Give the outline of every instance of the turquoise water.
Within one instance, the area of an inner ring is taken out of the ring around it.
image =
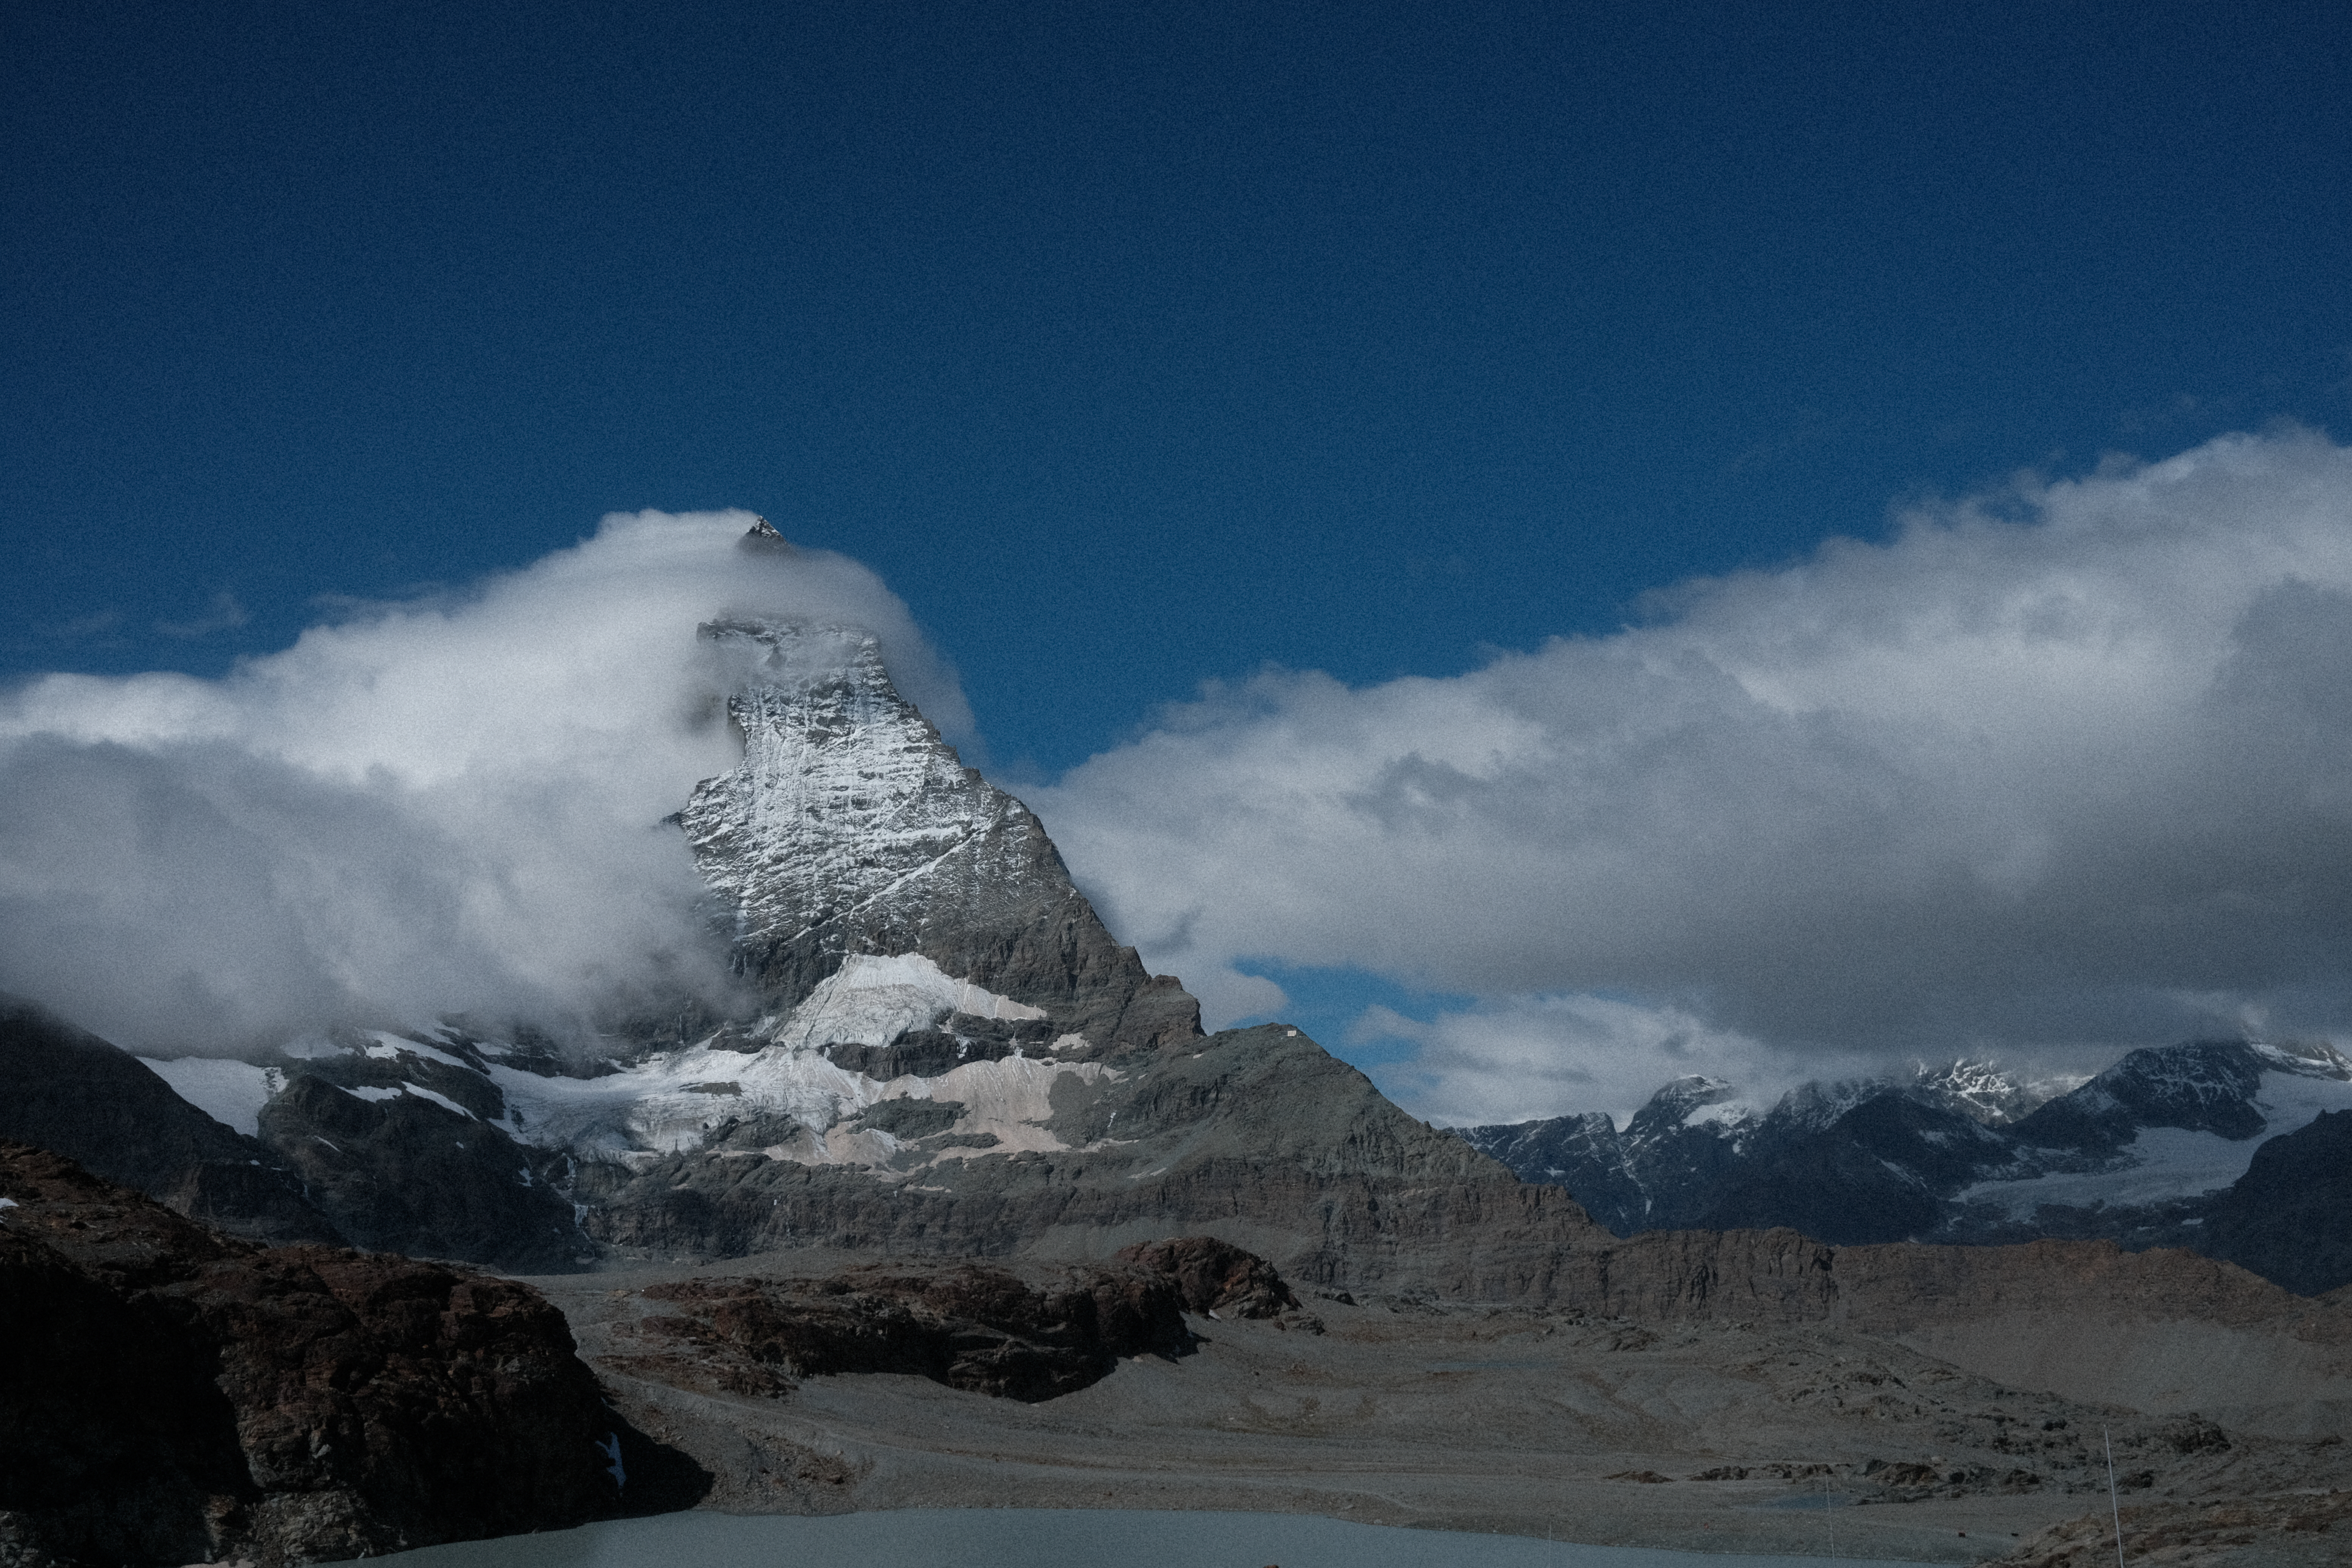
[[[1307,1515],[1141,1510],[911,1510],[810,1518],[689,1512],[596,1524],[570,1531],[422,1549],[374,1561],[422,1568],[1811,1568],[1830,1559],[1551,1543],[1528,1538],[1378,1527]],[[1843,1558],[1842,1568],[1899,1568],[1884,1561]]]

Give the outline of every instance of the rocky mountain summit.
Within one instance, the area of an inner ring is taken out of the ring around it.
[[[698,630],[740,676],[728,709],[746,747],[741,766],[698,785],[680,818],[706,881],[722,905],[737,964],[772,1011],[751,1031],[751,1039],[814,1045],[896,1043],[896,1034],[929,1033],[946,1016],[974,1023],[988,1044],[1049,1047],[1066,1060],[1198,1034],[1198,1008],[1173,981],[1151,980],[1132,950],[1117,943],[1078,891],[1040,823],[1024,806],[968,768],[890,680],[877,637],[853,628],[731,619]],[[793,1013],[859,956],[923,960],[894,972],[905,983],[935,990],[939,1015],[926,1020],[904,1013],[879,1023],[838,1016],[841,1005],[876,1005],[875,985],[845,984],[843,994],[794,1021]],[[853,1042],[846,1036],[898,1025],[891,1041]]]
[[[2228,1039],[2138,1050],[2064,1093],[2042,1094],[1978,1063],[1922,1069],[1914,1079],[1804,1086],[1761,1110],[1722,1080],[1686,1077],[1665,1085],[1622,1128],[1599,1112],[1461,1130],[1461,1137],[1528,1180],[1561,1183],[1617,1236],[1659,1229],[1790,1226],[1831,1242],[1857,1244],[1909,1239],[1983,1244],[2060,1237],[2194,1248],[2314,1294],[2352,1281],[2352,1207],[2305,1199],[2294,1204],[2305,1225],[2264,1225],[2285,1170],[2310,1167],[2317,1180],[2352,1101],[2352,1060],[2325,1044],[2285,1046]]]

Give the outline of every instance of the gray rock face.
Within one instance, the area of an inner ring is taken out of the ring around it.
[[[299,1072],[260,1114],[261,1137],[300,1177],[352,1242],[368,1249],[478,1263],[523,1272],[563,1272],[593,1260],[594,1247],[579,1231],[572,1205],[559,1190],[570,1163],[561,1152],[525,1147],[479,1117],[402,1091],[382,1100],[364,1100],[314,1070]]]
[[[1057,1034],[1083,1035],[1088,1055],[1197,1035],[1197,1006],[1172,980],[1155,981],[1104,928],[1032,812],[967,767],[889,680],[876,638],[861,630],[732,620],[700,628],[743,682],[729,708],[746,746],[741,766],[698,785],[681,817],[703,876],[722,905],[740,971],[778,1011],[800,1004],[850,955],[922,954],[943,972],[1046,1013]]]
[[[1400,1110],[1360,1074],[1294,1029],[1268,1025],[1059,1072],[1030,1149],[961,1151],[927,1137],[888,1161],[862,1165],[772,1159],[708,1146],[635,1165],[583,1164],[579,1184],[590,1230],[617,1260],[723,1258],[810,1245],[891,1255],[1097,1258],[1183,1229],[1209,1230],[1270,1260],[1286,1277],[1325,1288],[1462,1294],[1512,1300],[1542,1296],[1560,1249],[1610,1239],[1559,1189],[1520,1184],[1504,1167]]]

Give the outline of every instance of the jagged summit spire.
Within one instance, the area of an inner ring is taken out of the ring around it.
[[[730,914],[739,968],[778,1012],[797,1005],[851,957],[922,956],[947,974],[1040,1011],[1053,1021],[1045,1037],[1078,1035],[1089,1055],[1197,1036],[1197,1005],[1172,982],[1154,983],[1132,949],[1119,947],[1076,886],[1034,815],[969,768],[890,680],[877,637],[857,627],[744,617],[705,624],[698,632],[745,680],[728,703],[746,749],[740,767],[699,784],[679,818],[707,885]],[[1058,1059],[1086,1059],[1066,1047]]]
[[[739,549],[752,553],[793,553],[794,548],[764,516],[757,516],[753,525],[739,541]]]

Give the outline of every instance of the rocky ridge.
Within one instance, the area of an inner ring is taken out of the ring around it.
[[[1803,1086],[1761,1111],[1727,1082],[1691,1077],[1664,1085],[1622,1129],[1598,1112],[1458,1131],[1525,1179],[1564,1184],[1617,1236],[1657,1229],[1790,1226],[1833,1242],[1858,1245],[1903,1239],[1993,1245],[2053,1237],[2194,1248],[2312,1293],[2352,1281],[2352,1207],[2277,1193],[2276,1169],[2331,1137],[2317,1120],[2352,1110],[2352,1061],[2326,1045],[2283,1047],[2248,1041],[2209,1041],[2137,1051],[2070,1091],[2043,1098],[1976,1063],[1923,1071],[1915,1080]],[[2284,1198],[2304,1222],[2289,1227],[2263,1219]]]
[[[188,1102],[145,1064],[106,1041],[71,1025],[26,999],[0,994],[0,1136],[61,1153],[108,1179],[144,1192],[179,1213],[257,1240],[340,1243],[346,1238],[305,1192],[300,1178],[274,1149],[256,1139],[241,1135]]]

